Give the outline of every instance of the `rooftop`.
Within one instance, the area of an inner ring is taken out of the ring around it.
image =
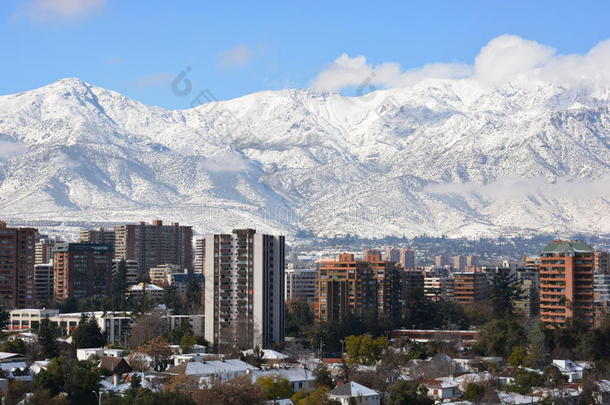
[[[357,397],[361,396],[363,397],[370,396],[379,395],[377,392],[371,389],[352,381],[346,384],[338,386],[328,393],[333,396],[348,397]]]

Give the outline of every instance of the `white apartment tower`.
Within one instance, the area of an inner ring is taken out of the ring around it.
[[[261,234],[252,229],[238,229],[229,234],[211,234],[205,236],[205,338],[213,344],[252,348],[256,346],[268,349],[273,343],[284,341],[284,287],[285,245],[284,236]]]

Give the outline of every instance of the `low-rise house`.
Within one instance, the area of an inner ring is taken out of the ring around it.
[[[123,357],[102,357],[99,364],[99,368],[106,370],[112,374],[113,385],[117,386],[120,380],[121,380],[123,375],[132,372],[132,368]]]
[[[454,378],[450,377],[442,377],[440,378],[433,378],[424,380],[423,384],[428,391],[428,395],[436,400],[443,401],[455,399],[460,397],[461,393],[459,388],[459,384]]]
[[[415,377],[428,378],[436,378],[444,376],[451,376],[460,375],[468,372],[469,370],[461,363],[442,353],[439,353],[427,360],[421,360],[417,359],[407,362],[407,368],[410,374]]]
[[[0,363],[8,363],[23,362],[27,361],[25,355],[19,354],[18,353],[0,352]]]
[[[125,295],[129,298],[142,299],[144,296],[148,299],[152,301],[158,301],[160,302],[163,298],[165,293],[163,288],[151,283],[140,283],[133,285],[129,286]]]
[[[94,348],[84,348],[82,349],[78,349],[76,354],[78,360],[88,360],[94,356],[103,357],[123,357],[127,356],[129,352],[128,350],[118,349]]]
[[[315,377],[313,376],[312,372],[302,367],[291,367],[287,368],[279,367],[281,368],[267,370],[255,371],[251,373],[253,384],[258,379],[262,377],[273,376],[278,376],[287,379],[290,383],[294,392],[301,391],[308,391],[314,388]]]
[[[250,373],[259,369],[238,359],[228,359],[226,360],[218,360],[199,362],[190,362],[181,364],[181,365],[169,368],[166,372],[170,374],[193,376],[201,377],[209,380],[216,379],[225,382]]]
[[[561,373],[568,378],[568,382],[573,382],[578,381],[582,379],[584,371],[590,368],[590,363],[586,362],[576,362],[569,360],[553,360],[553,365],[557,367]]]
[[[262,349],[262,360],[267,363],[281,363],[289,359],[289,356],[279,352],[269,349]],[[254,349],[250,349],[243,352],[244,355],[254,355],[255,353]]]
[[[329,392],[329,399],[339,401],[343,405],[350,405],[354,404],[363,405],[379,405],[381,402],[381,397],[378,392],[352,381],[348,383],[338,386]]]
[[[525,404],[538,404],[543,400],[542,396],[538,395],[524,395],[512,392],[498,392],[498,397],[500,401],[500,404],[513,405],[520,404],[518,405]]]

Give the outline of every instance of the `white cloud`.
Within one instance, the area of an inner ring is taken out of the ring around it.
[[[34,0],[28,4],[21,10],[24,15],[34,22],[60,20],[75,20],[84,18],[90,15],[101,11],[106,6],[106,0]]]
[[[468,65],[437,63],[427,65],[419,69],[404,71],[398,63],[386,63],[375,66],[367,63],[365,56],[359,56],[352,58],[346,54],[342,54],[325,70],[320,73],[312,82],[312,88],[317,90],[338,91],[347,87],[368,87],[372,86],[387,87],[403,87],[411,85],[425,78],[459,78],[470,74],[471,69]],[[362,88],[365,93],[369,89]]]
[[[27,146],[21,143],[14,142],[0,141],[0,159],[9,159],[16,156],[27,152],[28,148]]]
[[[252,59],[254,52],[244,44],[240,44],[229,50],[224,51],[219,54],[219,63],[222,67],[241,66],[246,64]]]
[[[610,198],[610,176],[606,176],[596,179],[577,179],[566,177],[560,178],[553,182],[549,182],[546,178],[540,176],[527,178],[512,176],[498,178],[495,182],[486,184],[468,183],[451,183],[431,184],[425,187],[424,191],[434,194],[457,195],[476,195],[486,198],[513,200],[521,200],[530,196],[541,196],[547,198],[559,200],[589,200],[601,198]]]
[[[162,85],[166,84],[173,80],[174,76],[170,74],[166,73],[155,73],[142,76],[137,79],[137,85],[140,87],[150,87]]]
[[[482,48],[475,60],[474,78],[483,83],[493,85],[500,84],[509,80],[513,79],[519,75],[536,69],[542,67],[551,60],[555,50],[551,48],[533,41],[523,39],[517,36],[511,35],[503,35],[492,40]]]
[[[343,53],[326,69],[319,73],[310,86],[317,90],[338,91],[350,87],[363,87],[364,92],[377,87],[381,88],[404,87],[411,86],[422,80],[430,78],[457,79],[469,79],[474,80],[485,86],[499,86],[509,81],[518,82],[526,85],[532,83],[553,83],[568,86],[610,86],[610,40],[602,41],[585,54],[559,55],[552,47],[513,35],[503,35],[489,41],[480,51],[473,65],[458,63],[432,63],[416,69],[406,70],[397,63],[383,63],[375,66],[367,62],[364,56],[351,57]]]

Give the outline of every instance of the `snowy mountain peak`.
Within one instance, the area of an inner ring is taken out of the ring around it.
[[[609,89],[600,88],[577,88],[514,82],[492,89],[472,80],[427,79],[409,88],[380,90],[358,97],[308,90],[265,91],[222,102],[210,102],[191,109],[175,111],[149,106],[75,78],[66,78],[39,89],[0,97],[0,212],[9,218],[135,221],[152,215],[195,225],[199,231],[223,231],[232,227],[254,226],[265,230],[292,233],[301,230],[324,236],[351,234],[365,236],[440,234],[472,236],[527,232],[610,232],[610,138]]]

